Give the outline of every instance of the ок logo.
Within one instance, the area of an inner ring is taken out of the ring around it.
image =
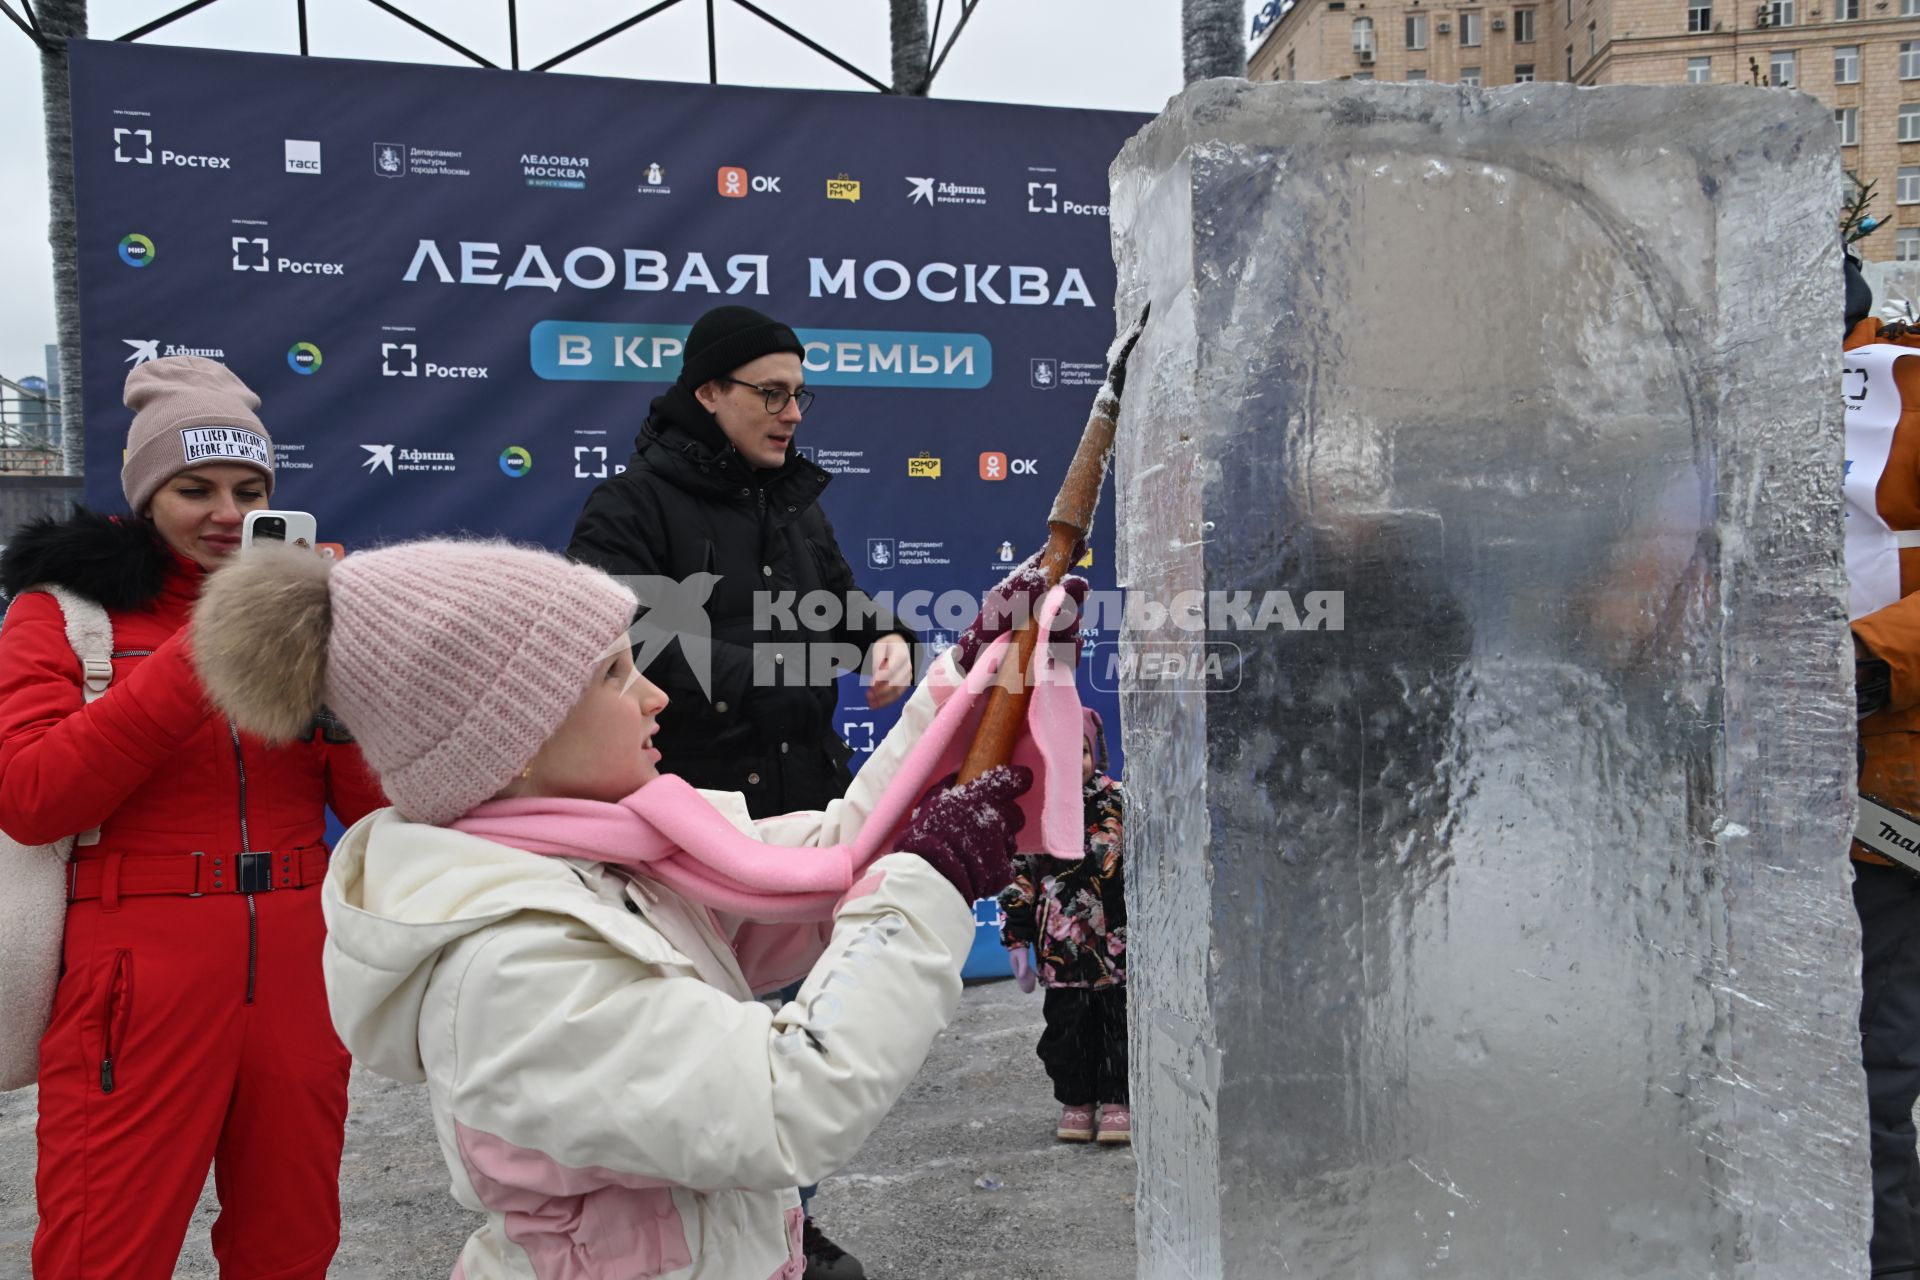
[[[907,464],[907,473],[910,478],[922,478],[937,479],[941,477],[941,459],[924,452],[916,456],[909,458]]]
[[[417,364],[417,343],[405,343],[383,342],[381,346],[382,377],[416,377],[418,373]]]
[[[720,195],[729,198],[745,198],[750,192],[754,194],[781,194],[781,176],[750,176],[746,169],[735,166],[723,166],[717,170],[717,188]],[[857,183],[855,195],[857,199]]]
[[[374,147],[374,167],[377,174],[384,177],[395,178],[405,176],[408,171],[408,147],[404,144],[375,142]]]
[[[395,473],[393,444],[371,445],[364,444],[359,446],[371,456],[362,463],[371,475],[383,469],[391,476]]]
[[[232,266],[233,271],[250,271],[267,272],[271,270],[269,258],[270,242],[266,237],[249,237],[231,236]]]
[[[284,139],[286,172],[317,175],[322,174],[321,143],[316,140],[306,140]]]
[[[303,376],[311,376],[321,368],[323,361],[322,353],[318,347],[308,342],[297,342],[289,349],[287,357],[289,367],[295,372]]]
[[[116,163],[132,163],[149,165],[153,163],[152,142],[152,131],[148,129],[134,129],[117,127],[113,129]]]
[[[1004,480],[1007,475],[1007,456],[1000,452],[982,452],[979,456],[979,475],[982,480],[997,481]]]
[[[137,367],[142,364],[159,358],[158,353],[159,340],[135,340],[130,339],[122,341],[133,349],[132,354],[127,357],[125,362],[130,363]]]
[[[118,250],[122,261],[131,267],[143,268],[151,264],[154,259],[156,251],[155,244],[149,237],[139,233],[130,233],[119,242]]]
[[[507,446],[499,456],[499,466],[503,473],[512,478],[523,478],[530,472],[532,465],[531,453],[522,446]]]
[[[1058,184],[1050,182],[1031,182],[1027,183],[1028,199],[1028,213],[1057,213],[1059,208],[1058,197]]]

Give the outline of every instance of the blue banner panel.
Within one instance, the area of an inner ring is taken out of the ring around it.
[[[795,442],[835,477],[822,502],[865,589],[932,601],[952,589],[978,593],[1045,539],[1045,518],[1100,381],[1112,332],[1106,167],[1143,116],[843,93],[764,90],[220,52],[128,43],[76,42],[72,50],[88,502],[114,510],[126,423],[120,388],[130,367],[156,356],[197,353],[227,362],[259,393],[278,453],[277,505],[313,511],[323,538],[361,547],[418,535],[471,532],[562,548],[591,486],[624,467],[650,400],[677,376],[687,328],[710,306],[743,302],[792,323],[807,346],[807,382],[821,392]],[[844,682],[840,730],[865,752],[894,720]],[[1111,587],[1110,529],[1099,530],[1089,575]],[[916,620],[936,642],[955,625],[929,614]],[[1086,694],[1115,723],[1111,694]]]

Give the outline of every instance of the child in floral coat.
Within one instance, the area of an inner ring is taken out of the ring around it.
[[[1036,975],[1026,953],[1031,944],[1037,955],[1038,982],[1047,988],[1044,1010],[1046,1028],[1037,1047],[1063,1108],[1056,1132],[1062,1142],[1129,1143],[1131,1134],[1127,1056],[1127,1015],[1125,981],[1126,916],[1122,855],[1125,799],[1120,784],[1107,774],[1107,754],[1102,723],[1096,712],[1083,709],[1083,788],[1086,831],[1085,859],[1076,863],[1040,855],[1014,858],[1015,881],[998,895],[1006,917],[1001,939],[1012,954],[1015,977],[1023,991],[1033,991]]]

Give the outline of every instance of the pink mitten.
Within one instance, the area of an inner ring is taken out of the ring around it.
[[[1032,993],[1036,987],[1036,976],[1030,960],[1028,947],[1024,944],[1015,948],[1008,948],[1009,956],[1016,985],[1024,993]]]

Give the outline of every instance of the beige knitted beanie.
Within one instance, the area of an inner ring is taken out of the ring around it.
[[[244,464],[264,473],[270,494],[274,477],[274,445],[256,412],[260,398],[223,363],[202,357],[163,357],[138,364],[125,379],[124,404],[136,412],[128,437],[122,471],[123,490],[132,513],[143,516],[153,495],[170,477],[198,464]]]

